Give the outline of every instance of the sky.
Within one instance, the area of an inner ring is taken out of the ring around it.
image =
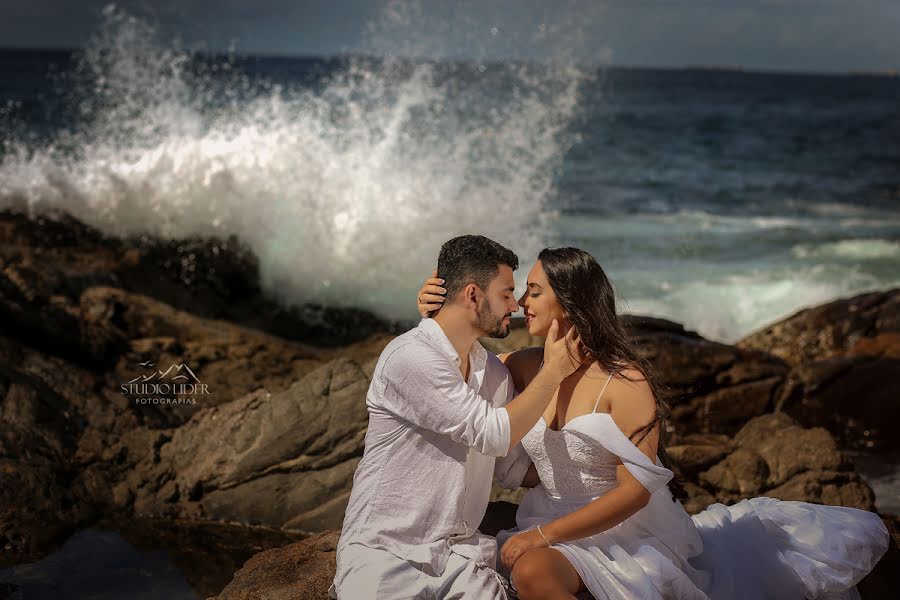
[[[547,0],[254,0],[121,0],[118,9],[151,21],[164,39],[177,39],[185,47],[216,51],[232,48],[241,53],[289,55],[327,55],[350,52],[384,53],[438,57],[490,59],[513,58],[544,59],[561,57],[600,64],[673,67],[708,65],[739,65],[746,69],[827,72],[900,69],[900,0],[611,0],[603,1]],[[97,32],[107,0],[0,0],[0,47],[81,47]]]

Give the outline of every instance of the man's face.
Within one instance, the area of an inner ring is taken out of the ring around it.
[[[514,293],[515,284],[512,269],[506,265],[499,265],[498,275],[490,282],[480,299],[476,308],[476,325],[486,336],[494,338],[504,338],[509,335],[509,331],[511,314],[517,312],[519,308]]]

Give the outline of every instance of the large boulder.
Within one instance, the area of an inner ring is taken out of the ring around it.
[[[900,438],[893,434],[900,425],[897,400],[900,396],[900,288],[887,291],[864,294],[801,311],[739,341],[737,347],[770,352],[786,361],[792,368],[777,398],[777,407],[796,418],[805,425],[826,427],[837,436],[843,447],[874,452],[900,450]]]
[[[868,293],[845,299],[841,299],[819,306],[800,311],[744,338],[737,343],[738,347],[763,351],[773,354],[794,366],[825,359],[853,356],[882,356],[900,359],[900,288],[887,291]]]
[[[682,435],[693,433],[711,433],[734,434],[748,419],[773,411],[789,368],[783,361],[767,353],[756,350],[746,350],[707,340],[675,323],[659,319],[629,316],[623,318],[626,328],[643,354],[651,363],[656,378],[671,407],[671,425]]]
[[[895,434],[900,424],[900,359],[887,356],[865,355],[832,358],[799,365],[791,371],[777,401],[777,407],[807,425],[826,427],[838,437],[843,447],[866,451],[870,453],[885,452],[891,453],[900,450],[900,438]]]
[[[342,357],[325,364],[285,390],[274,394],[262,389],[228,403],[202,409],[180,427],[165,430],[137,427],[103,452],[103,463],[118,461],[127,468],[120,470],[120,478],[112,483],[112,497],[118,508],[141,514],[160,514],[174,517],[214,519],[312,532],[339,526],[348,497],[355,468],[361,455],[368,416],[364,399],[375,358],[363,365]]]
[[[874,495],[868,485],[862,481],[829,432],[821,428],[804,428],[784,413],[775,413],[753,418],[732,438],[721,436],[687,436],[667,449],[675,470],[687,482],[688,500],[684,502],[686,510],[693,513],[703,510],[713,501],[731,504],[743,498],[765,496],[786,500],[794,500],[874,510]]]

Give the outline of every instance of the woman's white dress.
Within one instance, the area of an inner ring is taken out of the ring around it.
[[[601,533],[578,540],[553,544],[569,560],[596,599],[692,599],[737,600],[747,599],[860,598],[855,586],[887,551],[890,534],[879,517],[867,511],[760,497],[742,501],[732,506],[714,504],[692,518],[672,496],[666,485],[674,474],[638,450],[605,412],[594,412],[573,419],[560,430],[550,429],[542,418],[521,441],[539,473],[541,483],[524,496],[517,513],[517,528],[499,533],[498,547],[518,531],[531,529],[581,507],[616,486],[617,459],[652,493],[648,505],[620,524]]]

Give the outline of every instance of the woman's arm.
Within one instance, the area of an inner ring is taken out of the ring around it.
[[[510,569],[520,555],[531,548],[544,547],[553,543],[584,538],[614,527],[637,512],[649,502],[651,494],[621,462],[617,467],[617,486],[600,497],[579,509],[542,525],[541,529],[547,540],[536,530],[530,530],[516,535],[505,544],[501,552],[501,559]],[[656,403],[648,385],[643,380],[631,381],[620,379],[617,394],[611,398],[611,416],[626,436],[637,430],[655,416]],[[658,426],[654,428],[637,447],[654,461],[658,443]],[[630,372],[627,376],[640,379]]]

